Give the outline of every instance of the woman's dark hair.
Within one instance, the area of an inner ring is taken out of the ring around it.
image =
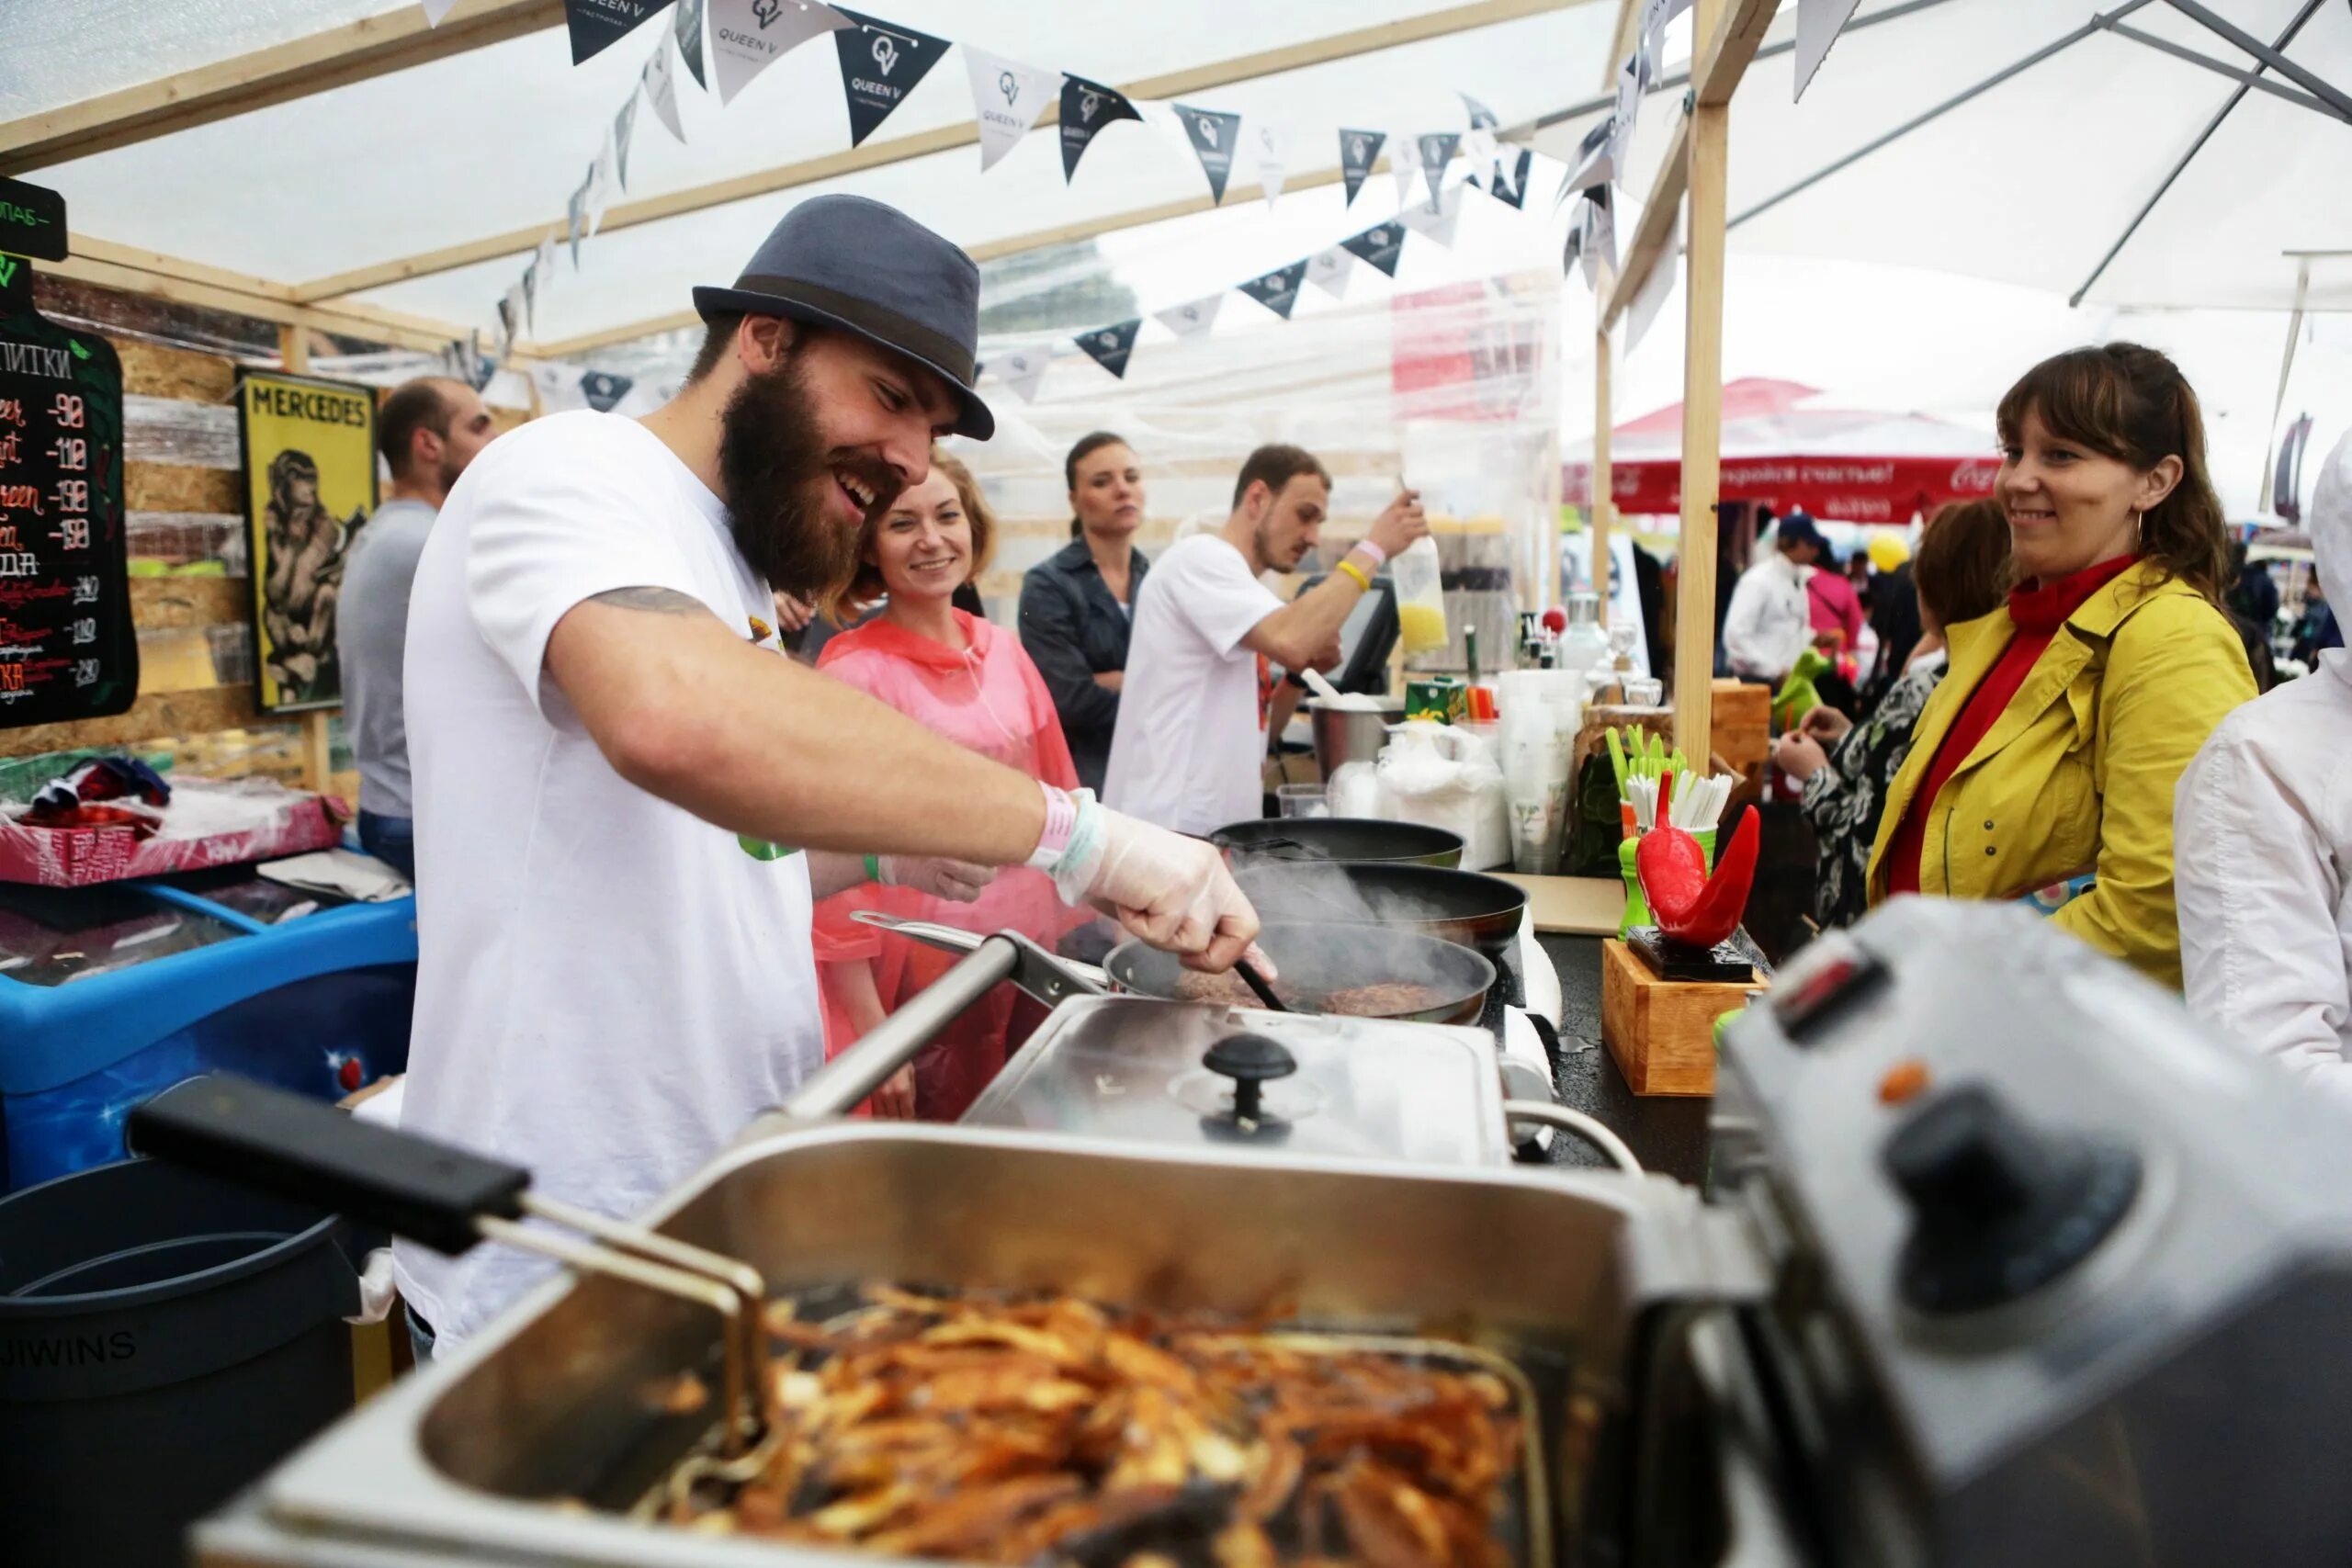
[[[2115,343],[2061,353],[2032,367],[2003,398],[1996,413],[2000,440],[2007,448],[2018,446],[2025,414],[2035,412],[2051,434],[2145,473],[2171,455],[2182,463],[2182,477],[2165,500],[2141,516],[2139,553],[2221,607],[2230,581],[2225,517],[2210,479],[2200,408],[2195,393],[2175,363],[2159,351],[2133,344]]]
[[[1125,445],[1125,438],[1117,434],[1097,430],[1083,436],[1069,449],[1065,460],[1066,490],[1075,492],[1078,464],[1090,455],[1111,445]],[[1071,520],[1069,533],[1072,539],[1080,537],[1083,532],[1082,522],[1074,514]]]
[[[1922,609],[1944,628],[1987,615],[2001,604],[2010,548],[2010,537],[2005,513],[1999,502],[1988,499],[1946,504],[1933,516],[1921,537],[1913,568],[1913,579]]]

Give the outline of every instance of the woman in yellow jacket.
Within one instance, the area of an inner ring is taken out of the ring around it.
[[[2228,563],[2225,522],[2207,473],[2201,417],[2194,392],[2167,356],[2142,346],[2116,344],[2062,354],[2034,367],[2004,397],[1996,414],[2004,457],[1996,491],[2009,523],[2015,586],[2002,610],[1948,628],[1950,671],[1917,720],[1913,746],[1890,791],[1871,860],[1871,901],[1910,891],[1973,898],[2057,897],[2053,923],[2175,988],[2181,974],[2173,886],[2172,803],[2178,776],[2224,715],[2256,694],[2238,636],[2220,607]]]

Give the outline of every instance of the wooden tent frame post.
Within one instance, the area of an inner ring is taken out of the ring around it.
[[[1677,265],[1667,250],[1676,214],[1686,195],[1686,326],[1680,512],[1673,699],[1677,739],[1688,754],[1702,756],[1712,732],[1721,434],[1727,144],[1729,104],[1777,9],[1776,0],[1697,0],[1693,16],[1693,66],[1687,105],[1617,277],[1603,280],[1597,336],[1595,461],[1592,486],[1596,585],[1606,582],[1600,556],[1607,544],[1611,328],[1658,265]]]

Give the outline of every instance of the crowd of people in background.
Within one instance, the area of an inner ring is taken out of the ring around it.
[[[1944,506],[1908,547],[1884,534],[1839,559],[1818,523],[1800,510],[1773,520],[1763,549],[1720,600],[1722,662],[1737,677],[1779,685],[1810,649],[1828,661],[1820,704],[1774,743],[1772,767],[1796,787],[1818,852],[1812,912],[1820,928],[1844,925],[1900,893],[2023,901],[2064,931],[2186,994],[2208,1016],[2351,1097],[2352,860],[2352,674],[2324,589],[2352,577],[2352,435],[2328,459],[2310,512],[2318,570],[2299,604],[2283,605],[2276,578],[2230,534],[2208,473],[2196,394],[2163,354],[2120,343],[2061,355],[2031,369],[1999,404],[2002,464],[1993,498]],[[1261,447],[1238,473],[1227,520],[1149,558],[1137,546],[1148,498],[1143,461],[1120,434],[1097,431],[1069,450],[1069,541],[1022,577],[1015,633],[990,625],[976,593],[997,529],[978,481],[945,453],[860,536],[854,577],[829,604],[776,596],[780,627],[807,660],[968,750],[1164,826],[1196,834],[1257,812],[1274,671],[1331,667],[1342,621],[1389,557],[1428,530],[1415,499],[1401,495],[1319,582],[1287,604],[1263,584],[1315,548],[1330,508],[1330,477],[1311,453]],[[460,383],[432,379],[400,389],[380,420],[392,491],[351,560],[342,649],[362,778],[360,831],[368,849],[411,874],[400,651],[410,581],[437,507],[492,431],[479,398]],[[1082,919],[1041,873],[1012,870],[968,888],[849,887],[819,905],[815,928],[829,1052],[841,1050],[936,976],[949,958],[851,918],[861,909],[1056,942]],[[872,1114],[954,1120],[1042,1016],[1009,993],[973,1012],[870,1102]],[[2274,652],[2312,674],[2275,691]]]

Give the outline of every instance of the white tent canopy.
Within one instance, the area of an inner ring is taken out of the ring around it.
[[[575,68],[555,0],[459,0],[445,29],[488,12],[531,12],[542,24],[518,37],[52,166],[17,169],[67,193],[76,235],[288,287],[302,303],[337,301],[487,332],[541,232],[562,231],[566,206],[648,59],[670,36],[673,8]],[[1292,185],[1336,169],[1341,126],[1401,134],[1467,129],[1463,91],[1521,122],[1557,101],[1557,83],[1597,76],[1618,7],[1605,0],[1488,0],[1443,7],[1419,0],[1297,0],[1280,8],[1216,0],[1155,10],[1148,24],[1107,26],[1102,6],[1064,0],[978,6],[944,0],[900,0],[887,17],[1000,55],[1119,85],[1143,84],[1274,129]],[[729,280],[783,210],[811,193],[847,188],[893,203],[980,255],[1118,226],[1131,216],[1205,201],[1207,185],[1192,152],[1155,125],[1108,128],[1066,185],[1054,128],[1040,128],[985,175],[970,143],[616,229],[594,239],[539,301],[532,341],[560,349],[684,312],[694,284]],[[74,0],[12,9],[0,80],[0,155],[45,113],[146,77],[180,73],[368,18],[421,28],[416,4]],[[684,146],[641,104],[614,226],[723,182],[761,179],[850,152],[839,64],[822,37],[785,56],[724,107],[680,71]],[[1396,210],[1395,182],[1376,175],[1350,210],[1335,183],[1292,190],[1267,214],[1252,154],[1237,161],[1226,209],[1130,255],[1144,310],[1224,287],[1320,249]],[[950,51],[860,150],[861,158],[951,133],[974,115],[967,66]],[[446,252],[503,235],[516,240],[480,260],[453,267]],[[1539,200],[1520,221],[1543,236],[1551,214]],[[396,267],[426,271],[403,282],[375,275]],[[1482,256],[1469,276],[1510,270]]]

